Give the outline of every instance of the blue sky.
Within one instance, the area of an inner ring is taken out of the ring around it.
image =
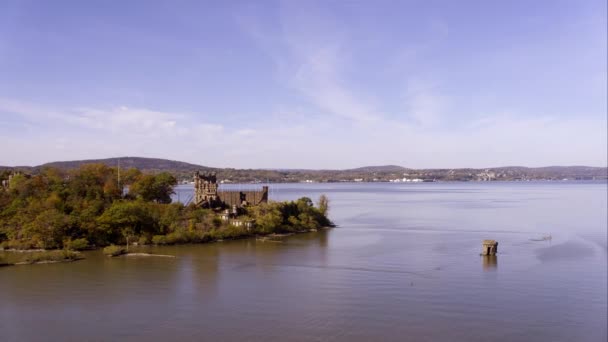
[[[0,165],[33,165],[49,161],[127,156],[159,157],[221,167],[256,168],[346,168],[367,165],[397,164],[413,168],[574,165],[607,166],[607,25],[605,1],[277,1],[4,1],[0,4]]]

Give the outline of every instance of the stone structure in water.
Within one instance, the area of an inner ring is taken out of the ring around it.
[[[494,240],[484,240],[482,244],[482,251],[481,255],[486,256],[495,256],[497,252],[498,244],[498,242]]]
[[[239,208],[251,205],[257,205],[268,202],[268,186],[263,186],[261,190],[253,191],[227,190],[218,190],[217,178],[215,173],[201,173],[197,171],[194,175],[194,184],[195,188],[194,203],[198,206],[215,209],[232,208]]]

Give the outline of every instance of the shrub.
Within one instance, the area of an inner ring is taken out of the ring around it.
[[[69,261],[73,261],[78,260],[84,258],[81,253],[73,251],[65,250],[55,250],[53,251],[46,251],[42,252],[32,253],[26,257],[25,262],[28,263],[52,262]]]
[[[223,222],[219,217],[213,217],[212,222],[213,226],[216,227],[216,228],[221,226]]]
[[[109,245],[111,246],[108,246],[103,249],[103,253],[109,256],[115,257],[126,253],[126,251],[124,247],[113,245]]]
[[[187,242],[184,234],[181,233],[176,231],[166,235],[166,243],[169,244],[176,244],[183,243]]]
[[[141,245],[146,245],[150,243],[150,239],[149,236],[144,236],[146,235],[139,237],[138,244]]]
[[[10,249],[23,250],[32,249],[35,247],[35,243],[30,240],[11,240],[3,242],[4,246],[6,249]]]
[[[61,256],[62,256],[64,260],[78,260],[84,258],[81,253],[74,251],[66,250],[62,250],[61,252],[60,250]],[[86,239],[78,239],[81,240],[85,240],[86,242]]]
[[[210,240],[229,239],[235,239],[250,235],[246,228],[242,227],[232,226],[234,225],[229,225],[223,228],[211,230],[208,234]]]
[[[156,235],[152,237],[152,242],[157,245],[163,245],[167,244],[167,241],[166,236],[162,235]]]
[[[78,251],[87,249],[89,244],[87,239],[85,238],[81,238],[79,239],[71,240],[67,240],[64,244],[65,248],[69,250],[71,250]]]
[[[186,234],[188,242],[193,243],[199,243],[203,242],[208,241],[208,237],[206,233],[202,231],[194,230],[196,231],[188,231]]]

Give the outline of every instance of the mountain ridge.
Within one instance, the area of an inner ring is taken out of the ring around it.
[[[56,161],[34,166],[18,166],[12,167],[0,166],[0,170],[19,170],[30,173],[38,173],[46,167],[52,167],[67,171],[88,163],[101,163],[111,167],[117,167],[120,160],[120,167],[125,169],[133,167],[137,168],[144,172],[156,173],[165,171],[173,173],[180,179],[185,181],[191,178],[193,171],[210,171],[218,173],[218,178],[236,182],[259,182],[263,181],[288,182],[314,181],[319,182],[356,181],[398,181],[410,178],[433,180],[458,181],[479,180],[521,180],[544,179],[606,179],[608,171],[607,167],[579,166],[550,166],[538,167],[510,166],[479,168],[452,168],[418,169],[408,168],[397,165],[377,165],[337,170],[326,169],[322,170],[308,169],[242,169],[211,167],[173,160],[156,158],[126,156],[110,158],[63,161]]]
[[[146,169],[147,167],[141,163],[147,164],[152,162],[157,164],[164,165],[170,164],[175,165],[182,165],[191,168],[196,168],[213,170],[226,169],[237,169],[226,167],[213,167],[190,163],[171,159],[130,156],[117,157],[75,160],[54,161],[32,166],[30,165],[8,166],[0,165],[0,168],[7,169],[32,168],[55,167],[62,168],[75,168],[82,164],[101,163],[110,166],[116,166],[119,159],[121,163],[121,167],[134,167]],[[576,165],[553,165],[536,167],[517,165],[512,165],[493,167],[483,167],[427,168],[411,168],[393,164],[385,165],[367,165],[353,168],[335,169],[276,168],[247,168],[241,170],[261,170],[284,171],[390,171],[413,170],[463,170],[467,169],[474,170],[499,169],[512,169],[516,168],[531,169],[569,168],[605,169],[608,167],[600,166]]]

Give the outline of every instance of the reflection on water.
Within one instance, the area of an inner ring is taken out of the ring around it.
[[[497,267],[497,256],[495,255],[483,255],[485,256],[481,256],[482,260],[483,268],[484,271],[494,271]]]
[[[520,183],[424,184],[288,184],[276,186],[272,192],[273,199],[317,198],[324,192],[331,200],[330,215],[339,228],[288,237],[281,242],[265,242],[252,239],[201,245],[146,247],[147,252],[173,255],[177,258],[107,258],[99,251],[87,252],[87,260],[71,263],[0,268],[0,334],[2,341],[82,340],[93,341],[124,340],[138,341],[163,340],[330,341],[421,341],[605,341],[607,313],[606,184]],[[500,256],[483,257],[479,268],[480,243],[485,239],[494,239],[500,242]],[[192,187],[182,187],[180,197],[187,197]],[[552,241],[533,241],[551,233]]]
[[[573,239],[556,245],[550,245],[538,250],[537,253],[538,258],[543,261],[557,261],[561,259],[571,260],[581,258],[588,258],[594,256],[595,252],[594,248],[589,248],[588,243],[582,240],[576,241],[580,239]]]

